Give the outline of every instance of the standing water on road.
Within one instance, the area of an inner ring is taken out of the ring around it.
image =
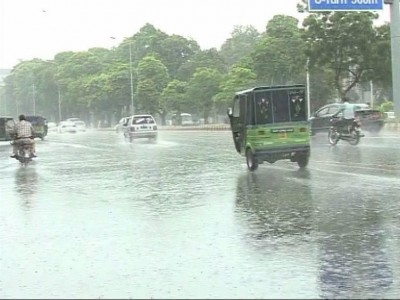
[[[256,172],[248,172],[245,160],[235,152],[230,132],[160,131],[157,143],[142,141],[129,142],[114,132],[89,131],[77,134],[51,134],[43,141],[37,141],[38,158],[26,168],[21,168],[15,160],[9,158],[10,146],[6,142],[0,145],[0,283],[0,298],[276,298],[396,298],[400,293],[400,234],[398,219],[400,215],[399,182],[400,169],[399,138],[386,135],[365,138],[357,148],[340,143],[334,148],[329,146],[325,137],[313,137],[309,166],[304,171],[286,161],[260,165]]]

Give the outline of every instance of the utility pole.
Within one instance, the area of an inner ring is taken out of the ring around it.
[[[310,101],[310,84],[309,67],[309,63],[310,59],[308,58],[307,57],[306,72],[306,90],[307,96],[306,94],[307,108],[307,119],[310,118],[311,114]]]
[[[372,109],[374,105],[374,95],[373,86],[373,82],[374,81],[370,80],[370,105]]]
[[[132,51],[131,47],[132,42],[130,40],[129,43],[129,50],[130,68],[130,85],[131,103],[131,115],[134,115],[134,105],[133,88],[133,82],[132,59]]]
[[[33,115],[36,115],[36,105],[35,101],[36,103],[35,96],[35,86],[36,85],[32,84],[32,92],[33,108]]]
[[[392,76],[393,99],[395,115],[398,119],[400,116],[400,52],[400,7],[399,0],[384,0],[384,3],[390,5],[390,26],[391,48]]]
[[[57,84],[58,90],[58,111],[59,117],[59,121],[60,123],[62,119],[61,110],[61,93],[59,84]]]

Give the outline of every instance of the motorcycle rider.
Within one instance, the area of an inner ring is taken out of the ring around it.
[[[355,118],[354,106],[349,103],[349,99],[346,97],[343,98],[343,103],[341,107],[338,112],[334,114],[335,117],[342,113],[342,117],[337,121],[336,125],[340,132],[341,131],[345,129],[349,129],[347,128],[352,125]]]
[[[32,156],[36,158],[36,150],[34,138],[33,139],[34,134],[34,130],[32,124],[26,120],[25,115],[21,114],[19,117],[19,122],[15,125],[13,133],[14,135],[13,144],[12,142],[13,148],[13,152],[11,156],[10,157],[14,158],[16,157],[18,150],[18,146],[22,143],[20,142],[25,142],[29,141],[31,143],[32,151]]]

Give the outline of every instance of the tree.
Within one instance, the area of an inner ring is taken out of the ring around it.
[[[181,123],[180,115],[182,112],[186,112],[190,111],[190,107],[193,107],[190,102],[186,95],[188,87],[188,83],[181,81],[175,79],[175,80],[170,81],[166,88],[164,90],[162,94],[162,101],[167,110],[167,111],[175,113],[179,124]]]
[[[177,80],[186,81],[191,78],[198,68],[210,68],[215,69],[222,74],[227,72],[228,68],[224,60],[215,48],[210,49],[198,52],[194,55],[192,59],[190,59],[179,68],[177,76]]]
[[[165,117],[167,113],[167,109],[162,102],[161,95],[169,80],[168,70],[164,64],[153,56],[145,56],[138,65],[137,103],[136,101],[138,112],[154,114],[158,113],[161,116],[163,124],[165,124]]]
[[[260,33],[252,26],[235,26],[230,38],[225,41],[221,47],[220,52],[221,56],[229,67],[237,63],[244,57],[251,53],[256,43],[260,37]]]
[[[254,70],[260,83],[271,85],[280,85],[292,83],[303,83],[305,78],[305,67],[306,63],[305,48],[305,44],[302,38],[300,29],[297,27],[298,23],[297,19],[293,17],[281,15],[276,15],[268,22],[266,30],[261,39],[256,45],[254,50],[251,54],[252,61]]]
[[[193,76],[189,82],[187,94],[189,99],[192,99],[195,103],[198,112],[204,117],[205,123],[208,123],[208,118],[213,107],[214,101],[213,97],[220,91],[219,86],[221,82],[221,75],[219,71],[215,69],[209,68],[198,68]]]
[[[373,22],[378,16],[370,12],[324,12],[311,14],[304,20],[303,25],[305,30],[304,34],[307,44],[307,54],[310,59],[311,65],[318,65],[322,67],[327,67],[334,71],[334,83],[339,96],[343,99],[347,94],[355,85],[363,80],[363,76],[373,68],[372,62],[374,58],[373,49],[377,39],[377,32],[373,26]]]
[[[169,36],[160,42],[161,47],[160,54],[160,59],[168,69],[169,74],[172,79],[177,78],[179,69],[183,64],[192,59],[196,53],[200,52],[200,48],[198,44],[193,40],[189,40],[181,36],[177,35]]]
[[[139,32],[133,35],[131,39],[126,39],[120,46],[124,49],[125,57],[129,57],[129,44],[131,45],[132,55],[132,61],[136,64],[140,63],[143,58],[150,55],[160,58],[158,55],[163,52],[163,41],[168,38],[167,34],[160,30],[155,28],[152,24],[147,23],[141,28],[140,28]]]
[[[255,85],[256,79],[256,75],[251,69],[243,68],[238,66],[234,66],[221,82],[220,89],[222,91],[215,96],[215,101],[217,110],[221,113],[225,113],[225,110],[232,104],[232,100],[236,92],[245,89],[249,88]]]
[[[381,26],[376,28],[377,34],[377,41],[373,45],[372,49],[370,49],[372,53],[371,64],[371,72],[368,73],[368,79],[372,80],[374,84],[375,98],[377,103],[382,103],[387,98],[392,99],[392,78],[391,55],[390,28],[391,27],[387,24]]]

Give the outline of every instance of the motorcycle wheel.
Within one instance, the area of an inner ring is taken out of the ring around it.
[[[348,140],[350,144],[354,146],[358,144],[360,140],[360,135],[359,131],[353,130],[352,130],[350,134],[351,136],[349,140]]]
[[[336,145],[339,140],[339,134],[336,129],[330,128],[328,134],[328,139],[330,144],[332,145]]]

